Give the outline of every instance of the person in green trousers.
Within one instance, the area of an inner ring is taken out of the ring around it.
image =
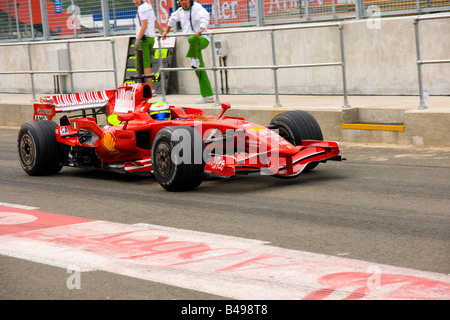
[[[182,30],[185,34],[193,33],[195,34],[188,37],[189,48],[186,57],[191,59],[191,67],[195,69],[205,67],[201,51],[208,47],[210,40],[209,36],[201,34],[206,31],[209,23],[209,14],[205,8],[200,4],[191,0],[179,0],[180,7],[170,15],[166,30],[162,34],[163,40],[167,35],[173,26],[178,22],[180,22]],[[202,97],[196,101],[200,104],[214,102],[213,91],[207,74],[205,70],[195,70],[199,83],[200,91]]]

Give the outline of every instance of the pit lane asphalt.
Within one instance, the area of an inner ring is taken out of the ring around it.
[[[267,241],[275,246],[447,274],[450,274],[450,216],[450,148],[392,148],[369,145],[342,144],[343,152],[348,161],[321,164],[311,172],[292,180],[282,180],[267,176],[256,175],[237,177],[232,179],[205,181],[195,192],[171,193],[164,191],[152,177],[144,178],[90,170],[65,168],[59,175],[46,177],[29,177],[23,172],[18,161],[16,147],[17,129],[0,128],[0,201],[35,207],[42,211],[128,224],[145,223]],[[221,297],[98,271],[83,273],[83,290],[68,290],[65,284],[68,276],[66,270],[10,257],[0,256],[0,299],[221,299]]]

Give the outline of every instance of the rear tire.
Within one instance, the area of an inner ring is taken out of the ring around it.
[[[31,176],[46,175],[56,174],[62,169],[61,156],[62,148],[56,139],[55,132],[56,122],[45,120],[40,121],[34,121],[23,124],[19,131],[18,138],[18,151],[20,164],[25,172]]]
[[[159,131],[154,140],[152,148],[152,164],[155,177],[162,187],[169,191],[184,191],[196,189],[202,183],[203,179],[204,164],[202,156],[203,156],[204,144],[200,134],[193,127],[182,126],[178,127],[167,127]]]
[[[274,117],[270,123],[271,127],[277,129],[280,136],[295,146],[298,146],[302,144],[302,140],[323,140],[323,137],[321,129],[314,117],[308,112],[300,110],[295,110],[282,113]],[[305,167],[304,172],[309,171],[316,167],[319,163],[310,163]]]

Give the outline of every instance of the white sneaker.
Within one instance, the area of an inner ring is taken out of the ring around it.
[[[210,103],[215,101],[214,96],[210,96],[206,97],[203,97],[197,100],[196,103],[199,104]]]
[[[200,66],[200,62],[198,58],[192,58],[191,65],[191,67],[195,69],[199,67]]]

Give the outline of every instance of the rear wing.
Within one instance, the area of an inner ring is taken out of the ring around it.
[[[68,94],[42,97],[39,103],[34,103],[34,120],[50,120],[58,113],[63,112],[84,111],[90,109],[94,115],[103,112],[109,114],[114,113],[124,113],[133,112],[143,105],[147,104],[149,99],[153,96],[149,84],[134,83],[136,84],[124,84],[116,90],[109,90],[84,93]],[[96,109],[102,109],[101,112]]]
[[[107,90],[105,91],[100,91],[84,93],[70,94],[42,97],[39,103],[34,103],[34,120],[50,120],[54,117],[56,113],[63,112],[70,112],[91,109],[97,109],[106,107],[109,101],[114,98],[115,90]]]

